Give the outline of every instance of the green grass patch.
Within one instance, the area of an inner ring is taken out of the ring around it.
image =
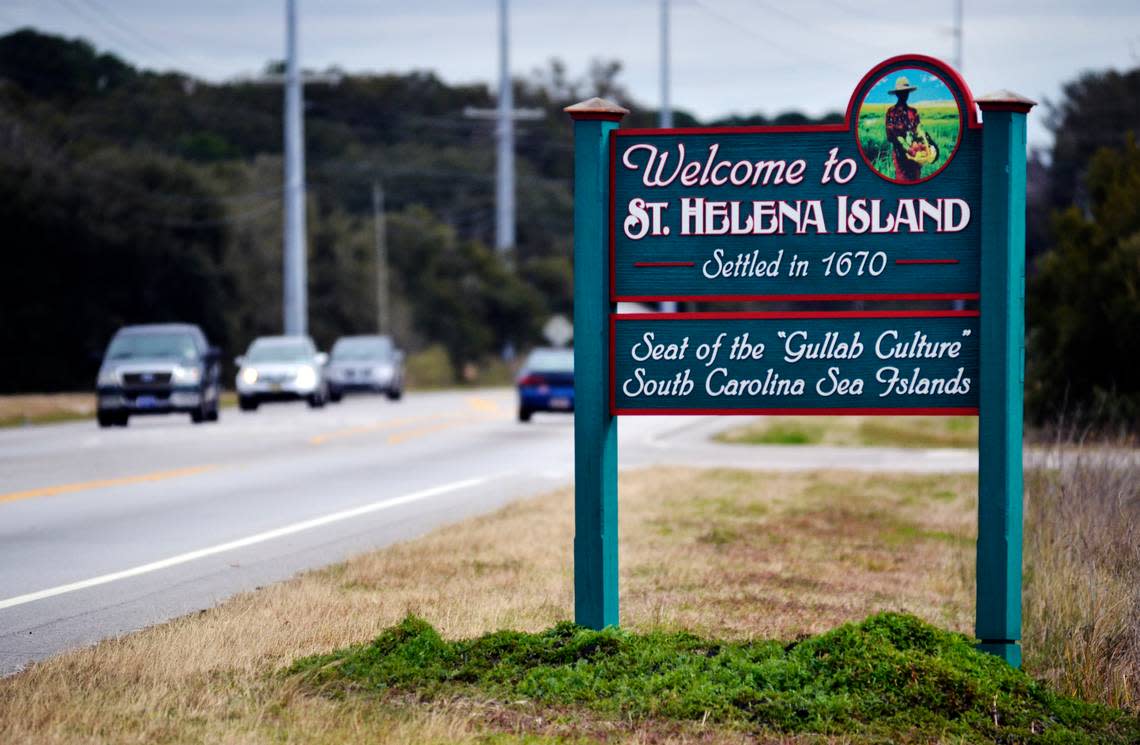
[[[976,651],[967,637],[939,629],[908,615],[883,613],[792,644],[773,641],[726,642],[685,633],[635,633],[613,628],[598,632],[565,622],[539,634],[503,631],[468,640],[446,641],[427,623],[411,616],[367,644],[300,660],[289,669],[307,687],[333,697],[353,692],[408,693],[427,700],[471,696],[554,707],[579,707],[601,715],[620,719],[697,721],[770,732],[854,736],[874,741],[927,742],[952,738],[971,742],[1134,743],[1140,740],[1140,721],[1124,712],[1062,696],[996,658]]]
[[[869,416],[842,417],[766,417],[726,431],[716,436],[718,441],[738,444],[876,446],[914,448],[972,448],[977,446],[977,417],[965,416],[941,417]]]
[[[825,429],[822,425],[791,421],[776,421],[763,428],[756,431],[750,441],[756,444],[771,444],[794,445],[817,444],[822,441]]]
[[[952,154],[959,135],[960,121],[958,107],[952,102],[921,102],[909,104],[918,111],[922,127],[939,147],[939,158],[921,168],[921,178],[928,177],[944,166]],[[864,104],[860,108],[858,119],[858,135],[862,149],[877,171],[890,178],[895,178],[895,170],[890,148],[886,140],[885,115],[890,104]]]

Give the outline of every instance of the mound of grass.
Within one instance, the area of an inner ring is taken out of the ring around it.
[[[777,732],[856,736],[900,742],[952,738],[966,741],[1132,743],[1140,741],[1140,721],[1120,711],[1056,695],[1045,686],[994,657],[977,652],[966,637],[936,628],[908,615],[884,613],[796,643],[715,641],[684,633],[637,634],[612,628],[597,633],[565,622],[539,634],[504,631],[469,640],[445,641],[428,623],[410,616],[369,644],[297,661],[288,672],[300,676],[305,686],[335,696],[350,690],[410,694],[427,699],[470,695],[559,707],[580,707],[611,717],[709,722]]]

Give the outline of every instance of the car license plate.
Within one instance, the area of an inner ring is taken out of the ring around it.
[[[282,385],[279,383],[274,383],[269,386],[270,391],[275,392],[280,392],[282,389]]]
[[[136,406],[139,408],[152,408],[158,406],[158,400],[153,396],[138,396],[136,400]]]
[[[568,409],[570,406],[570,402],[568,398],[556,397],[550,399],[550,407],[556,409]]]

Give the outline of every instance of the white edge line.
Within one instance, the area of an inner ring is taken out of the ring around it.
[[[492,477],[479,477],[454,482],[421,490],[397,497],[295,523],[228,542],[192,551],[120,571],[1,600],[0,610],[141,575],[319,527],[344,520],[472,487],[489,481]]]

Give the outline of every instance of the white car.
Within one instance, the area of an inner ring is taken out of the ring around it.
[[[245,355],[234,360],[239,367],[236,383],[240,410],[254,412],[262,402],[305,399],[312,408],[322,407],[328,399],[328,385],[324,374],[329,355],[319,351],[309,336],[267,336],[255,339]]]

